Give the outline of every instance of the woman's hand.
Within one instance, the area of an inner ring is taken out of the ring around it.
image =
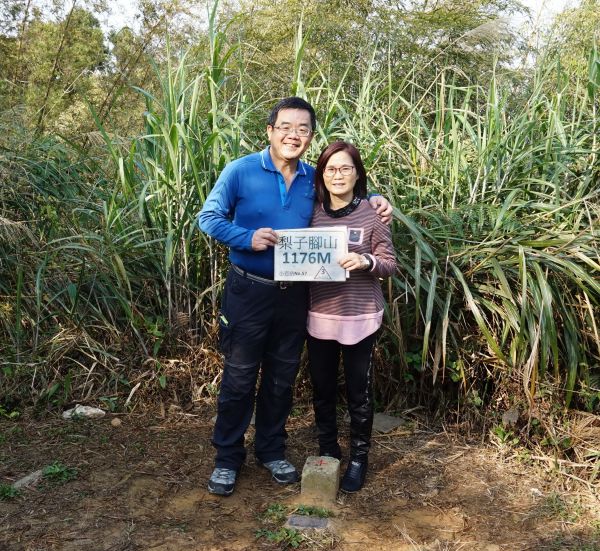
[[[343,268],[351,271],[354,270],[366,270],[370,268],[371,264],[369,260],[366,256],[355,253],[348,253],[341,258],[337,263]]]

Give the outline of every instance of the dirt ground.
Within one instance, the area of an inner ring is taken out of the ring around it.
[[[302,549],[324,549],[384,551],[498,551],[551,550],[600,551],[600,503],[582,484],[558,475],[551,465],[521,457],[510,451],[464,437],[454,430],[433,430],[414,417],[394,433],[374,436],[369,475],[363,491],[352,495],[339,494],[328,529],[323,533],[307,533],[303,542],[293,538],[276,543],[266,537],[279,529],[265,518],[265,511],[281,505],[289,513],[301,502],[300,485],[278,486],[266,470],[256,465],[251,450],[252,430],[249,434],[249,453],[234,494],[226,499],[209,494],[205,487],[213,465],[213,450],[210,443],[212,407],[185,413],[175,408],[163,415],[109,415],[99,420],[64,420],[57,415],[0,421],[0,483],[5,487],[28,474],[58,461],[66,470],[68,480],[51,482],[47,478],[13,498],[0,501],[0,551],[39,551],[62,550],[123,551],[128,550],[187,551],[280,549],[293,544]],[[297,409],[289,424],[288,457],[300,468],[307,456],[316,454],[311,411],[307,407]],[[347,428],[341,445],[347,450]],[[118,427],[110,423],[116,417],[122,422]]]

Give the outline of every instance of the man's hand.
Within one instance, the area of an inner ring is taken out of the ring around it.
[[[391,204],[385,197],[378,195],[369,198],[369,202],[371,207],[375,209],[377,214],[381,217],[382,222],[388,225],[392,222],[392,214],[393,208]]]
[[[275,231],[271,228],[258,228],[254,233],[252,237],[252,241],[251,245],[253,251],[262,251],[266,250],[270,246],[275,246],[277,243],[277,235]]]

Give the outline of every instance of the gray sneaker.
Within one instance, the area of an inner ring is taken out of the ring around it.
[[[270,471],[272,476],[275,481],[281,484],[291,484],[299,481],[299,474],[293,465],[285,459],[280,460],[276,460],[264,463],[259,463],[264,467]]]
[[[208,483],[208,491],[213,494],[225,496],[228,496],[232,494],[234,490],[237,476],[237,471],[226,468],[215,468],[213,471]]]

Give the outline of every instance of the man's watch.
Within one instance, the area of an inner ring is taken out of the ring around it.
[[[362,255],[362,266],[365,270],[370,271],[373,267],[373,261],[371,257],[367,255]]]

